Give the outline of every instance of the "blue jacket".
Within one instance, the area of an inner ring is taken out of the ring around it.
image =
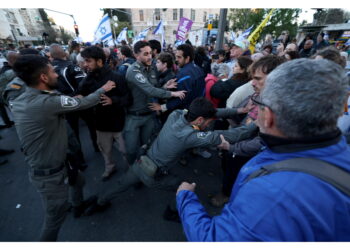
[[[168,110],[183,109],[188,109],[189,105],[195,98],[204,96],[205,92],[205,75],[202,69],[196,65],[192,61],[179,70],[176,76],[177,82],[178,83],[177,90],[187,90],[186,97],[182,100],[179,98],[173,98],[169,100],[166,105]]]
[[[300,157],[308,157],[320,159],[334,164],[343,168],[350,172],[350,150],[343,136],[339,142],[326,147],[291,153],[276,153],[267,148],[247,163],[240,172],[233,189],[229,202],[225,205],[220,216],[211,217],[207,214],[194,193],[189,191],[181,191],[177,196],[177,205],[186,235],[189,241],[350,241],[350,198],[330,184],[308,174],[297,172],[278,172],[254,179],[244,184],[244,180],[254,171],[264,166],[286,159]]]
[[[121,75],[125,77],[126,75],[127,70],[129,66],[133,64],[136,60],[133,58],[126,58],[122,63],[121,65],[117,67],[116,72]]]

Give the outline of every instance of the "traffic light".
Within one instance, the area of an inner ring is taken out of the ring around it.
[[[78,25],[75,24],[74,26],[75,32],[78,37],[79,34]]]

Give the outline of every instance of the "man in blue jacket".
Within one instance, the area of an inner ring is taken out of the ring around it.
[[[259,106],[258,123],[266,148],[259,154],[248,162],[241,170],[234,186],[229,202],[223,209],[221,215],[211,217],[205,211],[194,192],[195,184],[182,183],[178,189],[177,196],[177,206],[187,238],[191,241],[350,241],[350,197],[331,184],[312,175],[301,172],[284,171],[272,173],[246,182],[248,176],[255,171],[272,164],[281,165],[281,161],[288,159],[300,158],[305,162],[306,158],[317,159],[340,168],[346,172],[350,172],[350,150],[345,140],[337,126],[337,119],[341,113],[347,98],[347,80],[343,70],[338,65],[326,60],[319,60],[299,59],[280,65],[269,75],[259,100],[255,100]]]
[[[177,47],[176,55],[176,60],[177,64],[180,68],[179,72],[176,74],[177,90],[183,90],[187,91],[184,99],[175,98],[169,99],[167,103],[162,105],[155,103],[150,104],[150,109],[156,111],[163,111],[161,112],[169,111],[169,113],[174,110],[179,109],[188,109],[190,104],[195,98],[204,96],[205,86],[205,75],[202,69],[193,63],[194,57],[194,50],[192,46],[188,44],[183,44]]]

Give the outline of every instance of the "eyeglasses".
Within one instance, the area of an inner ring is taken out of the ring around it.
[[[266,104],[262,102],[261,97],[260,95],[253,95],[251,98],[251,99],[253,102],[254,103],[262,107],[267,107],[271,110],[272,110],[271,107]]]

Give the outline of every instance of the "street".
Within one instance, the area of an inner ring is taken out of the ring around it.
[[[177,242],[186,241],[181,224],[176,222],[166,221],[162,218],[163,211],[175,194],[167,191],[151,189],[144,186],[140,188],[133,187],[112,200],[112,206],[104,212],[78,218],[74,218],[71,212],[69,213],[62,227],[58,237],[58,241],[67,242],[84,242],[88,241],[97,242],[135,242],[139,241],[150,242]],[[20,150],[18,138],[14,127],[0,130],[1,139],[0,144],[2,149],[14,149],[15,153],[1,158],[8,159],[7,163],[0,166],[0,241],[18,242],[29,241],[37,241],[39,236],[44,217],[40,196],[29,181],[28,174],[28,167],[24,161],[24,157]],[[219,159],[215,151],[210,151],[214,154],[209,160],[196,156],[189,156],[187,166],[176,165],[172,170],[176,173],[181,173],[188,177],[186,181],[193,181],[197,183],[197,193],[211,215],[218,214],[221,209],[215,208],[208,204],[210,195],[216,194],[220,190],[222,173]],[[124,164],[117,165],[118,172],[106,182],[101,182],[101,176],[104,168],[102,154],[94,152],[86,125],[80,120],[80,136],[84,153],[88,168],[83,172],[86,182],[84,193],[86,198],[109,187],[128,167]],[[116,151],[118,162],[122,162],[120,154]]]

